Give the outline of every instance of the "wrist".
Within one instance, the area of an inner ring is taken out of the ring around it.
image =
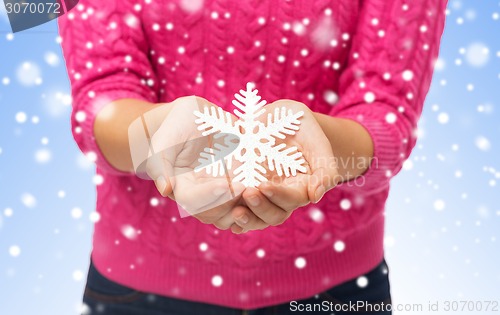
[[[162,104],[156,104],[136,99],[121,99],[112,102],[103,107],[96,115],[93,126],[94,137],[98,147],[107,161],[116,169],[123,172],[133,172],[129,142],[129,126],[137,119],[144,116],[148,112],[152,110],[158,110],[158,114],[154,121],[161,121],[160,113],[167,115],[166,110],[161,110]]]
[[[360,124],[354,120],[335,117],[319,113],[313,113],[316,119],[330,142],[334,155],[337,160],[339,174],[342,181],[346,181],[361,175],[366,172],[373,157],[373,153],[374,149],[373,140],[367,130]]]

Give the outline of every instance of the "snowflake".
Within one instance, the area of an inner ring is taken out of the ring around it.
[[[212,107],[203,109],[203,112],[195,111],[196,123],[203,136],[214,134],[215,144],[210,148],[205,148],[199,158],[199,164],[195,169],[195,173],[203,170],[214,176],[222,176],[233,167],[233,159],[241,163],[234,171],[235,176],[232,181],[241,183],[246,187],[256,187],[262,182],[267,181],[265,175],[266,169],[263,165],[267,159],[267,166],[270,171],[275,171],[280,176],[294,176],[299,172],[306,172],[302,155],[295,146],[289,147],[284,143],[277,144],[278,139],[284,140],[287,135],[294,135],[299,128],[300,123],[299,118],[303,116],[303,111],[295,113],[286,107],[276,108],[273,114],[267,113],[267,124],[257,119],[265,112],[264,106],[267,102],[258,95],[258,90],[253,90],[253,84],[248,83],[245,91],[240,89],[240,94],[235,94],[235,98],[232,102],[235,107],[234,112],[239,119],[234,123],[231,114],[220,108]]]

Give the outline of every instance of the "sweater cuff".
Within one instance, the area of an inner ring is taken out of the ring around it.
[[[386,107],[375,104],[366,104],[364,105],[354,106],[334,114],[334,116],[339,118],[350,119],[357,122],[364,127],[372,138],[374,148],[373,155],[368,168],[362,175],[348,181],[343,182],[337,186],[338,189],[345,190],[351,190],[369,194],[378,192],[385,189],[389,186],[389,180],[398,173],[404,160],[404,154],[406,146],[402,135],[398,128],[397,124],[402,122],[393,122],[389,117],[397,117],[392,110]]]
[[[127,90],[108,90],[104,91],[93,91],[86,95],[84,95],[75,101],[76,106],[73,107],[73,111],[71,117],[72,133],[79,147],[85,156],[90,160],[95,163],[98,170],[114,175],[135,175],[131,172],[126,172],[118,169],[108,162],[104,156],[96,141],[94,131],[94,125],[97,114],[107,105],[114,101],[127,98],[132,99],[144,100],[144,97],[135,92]]]

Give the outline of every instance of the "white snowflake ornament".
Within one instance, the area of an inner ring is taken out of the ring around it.
[[[204,108],[203,112],[195,111],[196,123],[203,136],[214,134],[215,139],[223,139],[222,143],[215,143],[213,148],[206,148],[200,155],[199,164],[195,169],[195,173],[203,170],[214,176],[221,176],[232,168],[232,160],[234,159],[241,163],[234,171],[235,176],[232,181],[241,183],[246,187],[256,187],[262,182],[267,181],[265,175],[266,169],[262,164],[267,160],[267,169],[277,172],[278,176],[294,176],[299,172],[306,173],[305,161],[302,155],[295,146],[287,148],[285,143],[276,144],[276,139],[285,139],[287,135],[294,135],[299,128],[300,123],[299,118],[305,115],[303,111],[295,113],[286,107],[276,108],[274,112],[268,114],[266,124],[257,119],[265,112],[264,106],[267,102],[258,96],[258,92],[251,83],[247,83],[246,90],[240,90],[240,94],[235,94],[235,98],[232,102],[235,107],[234,113],[239,119],[233,123],[231,115],[220,108]],[[234,150],[235,143],[239,144]]]

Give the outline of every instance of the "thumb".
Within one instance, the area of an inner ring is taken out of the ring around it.
[[[333,188],[337,185],[339,181],[339,177],[337,165],[334,158],[332,157],[330,158],[326,158],[322,164],[322,165],[315,168],[312,174],[309,179],[308,188],[308,197],[311,202],[316,203],[320,201],[325,193]]]
[[[162,158],[163,152],[152,155],[148,160],[146,168],[147,168],[147,173],[150,178],[154,180],[155,185],[157,189],[163,197],[171,196],[173,192],[173,185],[170,179],[169,174],[173,175],[170,162],[166,159]]]
[[[155,185],[157,189],[163,197],[167,197],[168,196],[174,199],[173,196],[173,190],[172,185],[169,179],[161,175],[155,180],[154,181]]]

